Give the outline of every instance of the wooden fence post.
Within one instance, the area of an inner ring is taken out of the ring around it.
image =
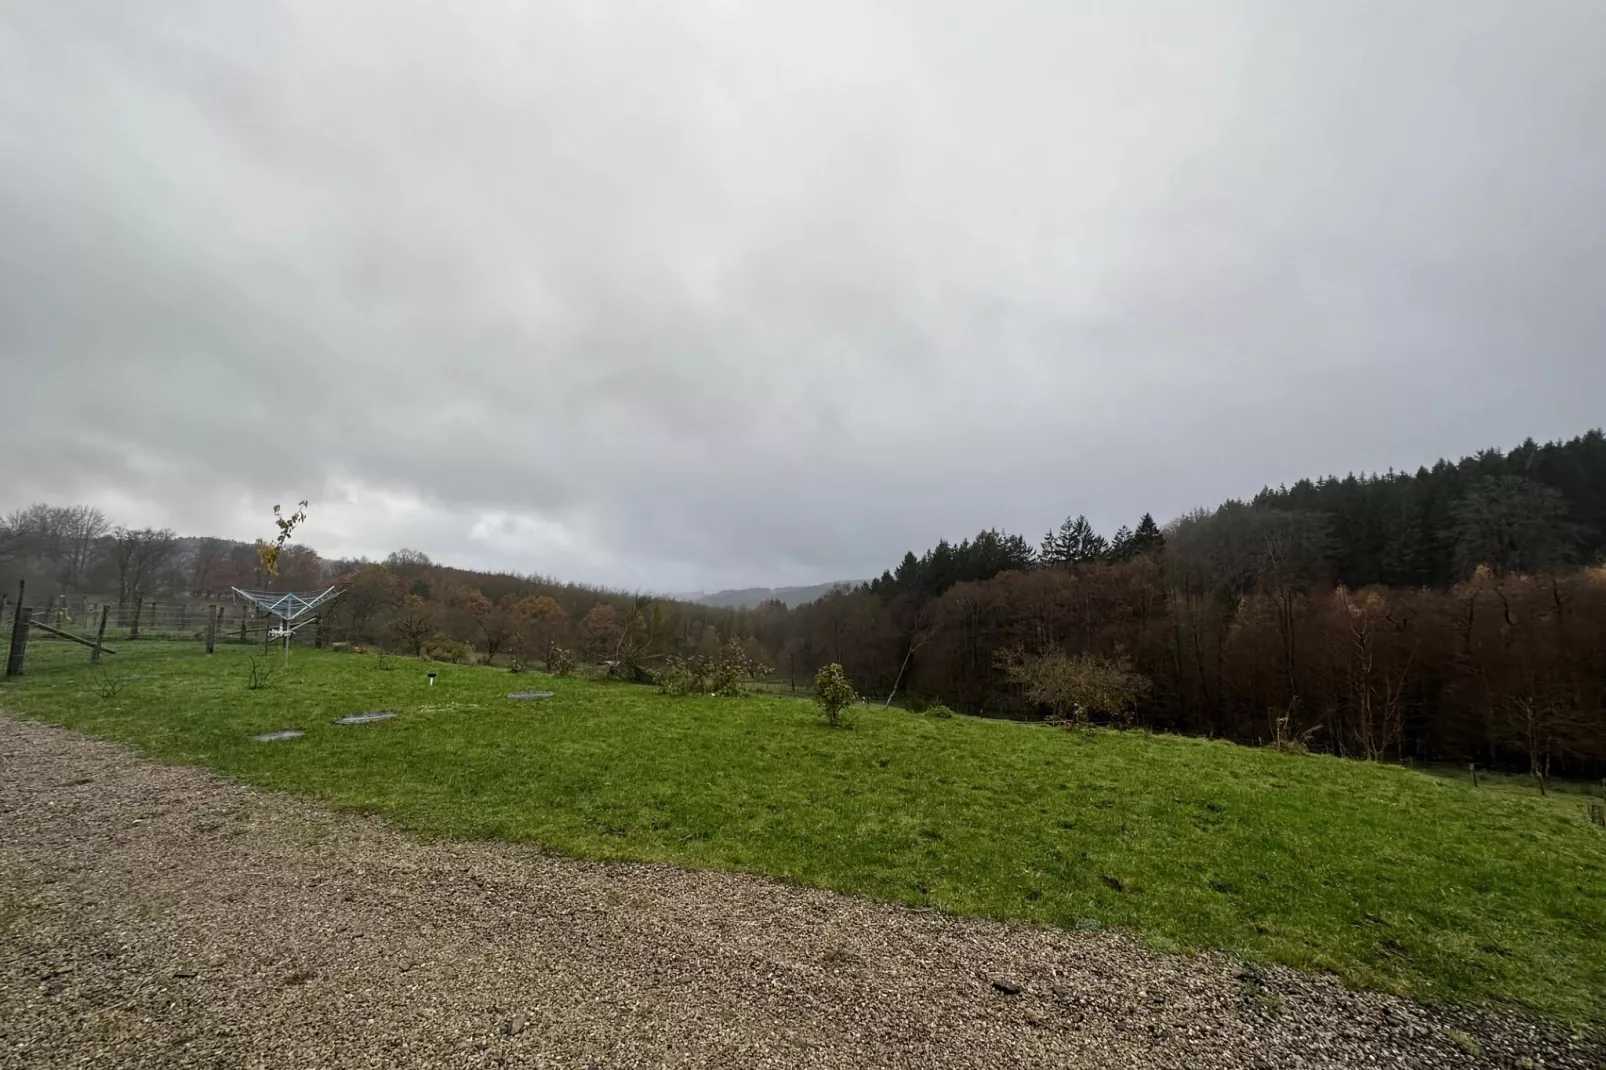
[[[19,591],[17,602],[14,610],[13,623],[13,628],[14,632],[20,622],[23,608],[23,601],[25,593],[25,580],[20,580],[18,585]]]
[[[32,615],[32,609],[19,606],[14,622],[11,638],[6,673],[7,678],[22,674]]]
[[[153,599],[149,621],[149,625],[153,631],[159,632],[160,630],[158,615],[158,603]]]
[[[91,653],[91,664],[100,664],[104,635],[107,625],[109,609],[109,605],[102,603],[95,644]]]
[[[184,631],[187,619],[187,604],[181,603],[178,610],[178,630]]]
[[[221,606],[214,606],[210,612],[206,634],[206,654],[214,653],[216,630],[221,613]]]
[[[243,646],[247,641],[247,616],[245,610],[242,608],[240,618],[239,641]]]
[[[325,643],[324,623],[321,614],[314,618],[314,645],[315,649],[322,649]]]
[[[143,612],[143,598],[136,598],[132,625],[129,637],[132,640],[139,640],[140,624]]]

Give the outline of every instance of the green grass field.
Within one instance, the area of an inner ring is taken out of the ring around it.
[[[107,662],[110,673],[134,675],[114,698],[102,697],[80,648],[36,643],[26,676],[0,687],[0,707],[130,744],[163,761],[205,764],[243,781],[381,814],[423,836],[525,840],[585,858],[661,860],[694,867],[730,868],[947,911],[1072,928],[1124,925],[1159,949],[1222,948],[1248,959],[1334,972],[1347,982],[1425,999],[1518,1007],[1592,1028],[1606,1022],[1606,831],[1589,825],[1583,796],[1495,790],[1409,770],[1136,732],[1075,732],[1035,725],[860,707],[851,730],[826,729],[808,703],[774,695],[736,699],[662,697],[646,688],[399,659],[298,650],[265,690],[247,691],[247,650],[230,647],[209,658],[194,645],[128,644]],[[335,716],[380,708],[397,711],[396,719],[363,726],[335,726]],[[251,735],[284,727],[305,729],[302,739],[260,744]],[[507,691],[553,689],[553,699],[514,703]]]

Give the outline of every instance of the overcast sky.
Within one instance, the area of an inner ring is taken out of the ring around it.
[[[1606,10],[1600,0],[1265,3],[597,2],[294,0],[0,1],[0,505],[93,502],[119,521],[244,538],[268,534],[272,503],[312,499],[305,540],[328,555],[380,555],[406,544],[447,562],[664,591],[797,583],[876,574],[904,552],[995,525],[1036,537],[1068,513],[1085,512],[1105,532],[1150,510],[1160,519],[1307,474],[1413,466],[1490,445],[1571,435],[1606,422]]]

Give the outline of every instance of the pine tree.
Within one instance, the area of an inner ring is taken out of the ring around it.
[[[907,552],[894,573],[892,586],[895,590],[910,592],[919,590],[921,583],[921,563],[912,552]]]
[[[1003,534],[999,540],[999,545],[1003,569],[1023,571],[1033,568],[1037,562],[1037,551],[1020,535]]]
[[[1389,586],[1404,587],[1426,586],[1432,581],[1431,548],[1424,534],[1425,514],[1416,495],[1408,492],[1401,500],[1386,524],[1381,564],[1381,582]]]
[[[1116,562],[1125,561],[1133,557],[1133,547],[1134,533],[1126,525],[1122,525],[1110,541],[1106,553],[1107,559]]]
[[[1069,558],[1072,562],[1081,563],[1095,561],[1101,559],[1107,551],[1108,547],[1106,540],[1094,530],[1085,515],[1078,515],[1070,527],[1068,544]]]
[[[1466,562],[1457,560],[1462,514],[1486,480],[1499,477],[1516,478],[1555,488],[1565,500],[1574,556],[1580,563],[1606,559],[1606,435],[1597,429],[1570,440],[1539,444],[1530,438],[1508,452],[1490,448],[1456,461],[1443,460],[1415,471],[1298,481],[1291,486],[1263,489],[1252,504],[1278,509],[1321,513],[1330,518],[1337,578],[1352,588],[1375,582],[1418,584],[1441,588],[1455,582]]]
[[[1106,540],[1094,530],[1084,514],[1073,517],[1067,517],[1058,530],[1045,535],[1039,557],[1040,562],[1047,567],[1062,566],[1098,560],[1104,556],[1107,550]]]
[[[1069,560],[1066,554],[1064,538],[1071,521],[1068,517],[1058,530],[1051,530],[1046,533],[1041,542],[1038,557],[1039,562],[1045,567],[1053,567],[1065,564]]]
[[[1132,533],[1128,557],[1156,555],[1163,552],[1165,543],[1164,535],[1150,513],[1145,513]]]

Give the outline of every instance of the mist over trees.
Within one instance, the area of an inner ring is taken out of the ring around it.
[[[114,526],[93,507],[34,505],[0,518],[0,585],[28,578],[30,601],[68,594],[118,600],[219,600],[233,587],[302,590],[335,583],[344,591],[325,619],[332,639],[414,653],[480,657],[509,667],[566,662],[573,654],[622,668],[620,678],[649,679],[672,658],[716,660],[732,648],[804,691],[822,667],[836,662],[864,695],[933,702],[988,716],[1129,721],[1151,728],[1256,742],[1303,740],[1309,747],[1357,757],[1474,761],[1534,772],[1606,774],[1606,438],[1597,430],[1569,441],[1489,451],[1415,472],[1305,480],[1158,524],[1148,513],[1106,537],[1074,513],[1037,541],[991,528],[905,556],[871,583],[793,607],[772,600],[743,611],[653,598],[526,575],[458,570],[405,547],[381,561],[323,559],[307,545],[285,545],[276,576],[266,576],[251,544]]]

